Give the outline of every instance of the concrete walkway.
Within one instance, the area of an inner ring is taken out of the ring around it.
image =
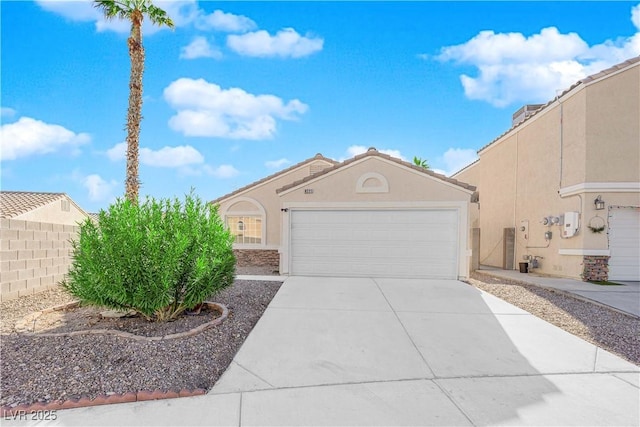
[[[549,288],[569,293],[590,301],[605,305],[627,314],[640,318],[640,282],[617,282],[621,286],[607,286],[566,278],[555,278],[536,275],[535,273],[523,273],[513,270],[504,270],[491,267],[481,266],[479,273],[489,274],[498,277],[515,280],[542,287]]]
[[[448,280],[361,279],[288,277],[221,379],[206,396],[85,408],[59,411],[54,425],[291,425],[555,425],[638,425],[640,421],[640,368],[629,363],[511,305],[462,282]],[[3,425],[29,425],[23,421],[4,421]]]

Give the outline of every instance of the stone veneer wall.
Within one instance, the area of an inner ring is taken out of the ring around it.
[[[238,267],[264,266],[271,267],[275,270],[279,270],[279,262],[280,258],[278,250],[248,249],[234,249],[234,253],[236,257]]]
[[[71,246],[70,239],[76,237],[79,230],[78,226],[47,223],[1,218],[0,226],[0,302],[12,299],[57,287],[68,271],[71,261]]]
[[[584,256],[583,261],[583,272],[582,277],[584,281],[608,281],[608,264],[609,256]]]

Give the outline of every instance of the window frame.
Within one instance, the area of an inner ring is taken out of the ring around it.
[[[233,245],[245,246],[249,245],[256,246],[254,245],[264,246],[264,219],[262,215],[257,214],[235,213],[225,215],[225,224],[234,237]],[[232,218],[237,218],[237,227],[235,230],[231,228],[229,220]],[[246,232],[257,232],[260,237],[246,237]],[[259,239],[259,241],[247,242],[246,239]],[[242,236],[242,240],[238,241],[239,236]]]

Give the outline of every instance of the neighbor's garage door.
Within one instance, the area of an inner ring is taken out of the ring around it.
[[[458,210],[319,210],[315,211],[291,210],[291,274],[299,275],[374,277],[410,277],[458,279]]]
[[[609,270],[609,280],[619,280],[640,281],[640,210],[637,208],[611,208],[609,218],[609,247],[610,251]]]

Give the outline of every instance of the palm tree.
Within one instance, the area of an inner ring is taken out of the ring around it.
[[[125,195],[132,203],[137,203],[140,184],[138,169],[138,164],[140,125],[142,119],[143,87],[143,77],[145,56],[142,41],[142,26],[145,15],[153,24],[174,28],[174,23],[165,11],[153,5],[151,0],[94,0],[94,6],[102,11],[106,19],[118,18],[127,20],[131,22],[131,32],[127,41],[131,63],[131,67],[129,87],[129,98],[127,118],[127,158],[125,188]]]
[[[422,159],[416,156],[414,156],[413,161],[413,163],[417,166],[421,167],[425,169],[430,169],[430,167],[427,160],[426,159]]]

